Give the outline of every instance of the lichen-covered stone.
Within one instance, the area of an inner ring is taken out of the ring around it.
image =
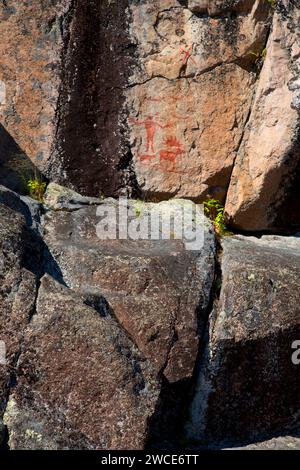
[[[1,183],[6,185],[8,179],[13,189],[22,187],[22,177],[28,173],[33,174],[36,166],[43,171],[52,151],[55,138],[58,120],[58,104],[61,82],[62,55],[64,44],[67,39],[72,0],[44,0],[40,2],[25,0],[10,0],[0,4],[0,32],[2,40],[0,46],[0,84],[3,91],[0,102],[0,147]]]
[[[203,236],[197,249],[189,251],[181,240],[160,240],[100,239],[97,235],[97,226],[101,219],[96,207],[84,207],[74,212],[58,211],[49,211],[44,218],[44,239],[53,258],[59,267],[64,281],[69,287],[79,292],[89,302],[96,306],[105,297],[112,316],[115,316],[147,358],[151,360],[158,372],[163,372],[170,382],[191,378],[197,356],[201,327],[205,321],[214,272],[215,241],[210,224],[199,211],[198,225]],[[133,201],[129,203],[130,212],[129,221],[133,219],[142,226],[154,204],[145,204]],[[155,209],[167,215],[173,210],[182,213],[182,207],[189,202],[175,201],[158,204]],[[117,202],[109,201],[112,209],[117,208]],[[108,205],[101,211],[110,210]]]
[[[80,209],[84,206],[95,205],[101,205],[102,200],[97,198],[82,196],[73,190],[59,185],[55,183],[50,183],[47,187],[47,189],[43,199],[43,203],[47,209],[55,210],[59,210],[72,211]]]
[[[4,205],[0,204],[0,277],[1,281],[0,290],[0,335],[1,347],[0,370],[0,422],[5,408],[11,382],[14,376],[14,368],[19,355],[25,329],[34,310],[35,301],[37,286],[37,279],[30,263],[35,256],[38,249],[30,238],[26,225],[24,217]],[[3,431],[1,423],[0,425],[1,431]]]
[[[222,240],[223,253],[222,258],[222,284],[220,298],[216,303],[210,321],[207,339],[207,347],[202,359],[196,392],[191,409],[191,423],[189,427],[189,435],[205,443],[237,443],[261,440],[276,435],[282,435],[299,428],[300,397],[300,367],[292,361],[292,356],[295,351],[291,345],[300,338],[299,290],[298,286],[300,273],[300,239],[295,237],[284,237],[266,236],[260,239],[238,236]]]
[[[105,318],[99,312],[85,305],[76,295],[47,276],[42,279],[37,302],[37,311],[27,329],[17,370],[18,378],[17,386],[12,390],[4,419],[9,431],[9,445],[11,449],[53,450],[80,449],[141,449],[145,445],[148,429],[148,420],[154,412],[160,389],[150,362],[144,358],[113,319]]]

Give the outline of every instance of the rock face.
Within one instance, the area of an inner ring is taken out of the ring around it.
[[[64,282],[72,289],[81,293],[87,302],[95,306],[102,303],[104,298],[108,303],[107,308],[110,315],[115,316],[146,357],[152,361],[158,373],[163,372],[168,381],[173,382],[192,377],[199,344],[199,334],[205,320],[214,273],[214,264],[215,244],[210,225],[203,226],[204,244],[198,251],[188,251],[180,240],[100,240],[97,235],[97,226],[100,221],[100,214],[95,207],[87,207],[73,212],[59,211],[47,213],[44,219],[44,239],[62,274]],[[134,203],[132,210],[132,219],[142,226],[148,219],[148,212],[153,205]],[[180,201],[169,203],[163,203],[158,206],[166,216],[170,207],[181,209]],[[115,210],[116,203],[112,202],[107,207],[104,200],[102,214],[109,209]],[[124,205],[123,210],[128,206]]]
[[[226,211],[231,224],[237,228],[250,231],[267,230],[298,229],[300,225],[300,218],[298,200],[299,194],[299,77],[300,63],[299,8],[295,2],[280,2],[280,6],[274,15],[272,32],[267,45],[267,54],[261,74],[254,104],[245,134],[238,154],[230,184],[226,205]]]
[[[0,204],[0,274],[1,278],[0,297],[0,339],[1,343],[0,374],[0,422],[5,407],[11,381],[13,380],[13,376],[14,366],[18,357],[25,329],[34,310],[37,285],[36,275],[32,271],[32,267],[28,261],[33,252],[38,249],[33,244],[26,227],[25,219],[9,208]],[[2,441],[2,436],[0,436],[0,441]]]
[[[261,1],[205,2],[180,2],[172,0],[137,2],[133,0],[89,2],[79,0],[66,2],[46,0],[41,11],[36,5],[12,1],[9,6],[1,6],[3,16],[2,81],[7,90],[5,103],[1,106],[5,151],[2,159],[11,173],[30,160],[51,179],[91,196],[142,193],[148,197],[164,198],[174,195],[200,199],[210,194],[224,200],[236,154],[251,104],[255,79],[254,55],[264,47],[268,31],[269,5]]]
[[[61,80],[61,54],[68,31],[70,9],[72,4],[72,0],[46,0],[41,4],[36,2],[13,0],[0,3],[0,31],[2,39],[0,47],[0,91],[0,119],[1,123],[0,134],[0,147],[1,183],[9,184],[14,188],[21,188],[20,176],[34,171],[34,166],[38,166],[41,170],[45,170],[45,165],[51,154],[56,132],[58,118],[57,111]]]
[[[267,33],[268,7],[261,8],[260,2],[250,2],[232,18],[233,11],[230,7],[217,10],[215,6],[207,6],[215,2],[189,2],[189,8],[185,8],[175,0],[165,0],[159,2],[147,1],[137,4],[133,3],[131,31],[136,38],[139,61],[130,78],[130,87],[127,93],[130,127],[130,138],[135,171],[139,186],[146,195],[174,195],[202,199],[209,194],[224,200],[236,154],[250,107],[255,76],[251,72],[251,52],[263,48]],[[202,14],[208,9],[220,14],[214,19]]]
[[[261,448],[298,447],[300,423],[300,366],[292,360],[294,343],[300,341],[299,289],[300,263],[300,238],[270,235],[258,238],[235,235],[217,242],[213,225],[204,216],[198,204],[210,196],[224,202],[227,221],[234,230],[295,233],[300,229],[299,190],[300,176],[299,129],[300,93],[300,5],[298,0],[55,0],[6,0],[0,4],[0,336],[0,449],[141,449],[177,451],[186,441],[186,447],[247,447],[261,442]],[[42,205],[21,194],[33,175],[39,183],[39,171],[49,184]]]
[[[10,449],[142,449],[147,435],[147,421],[154,411],[159,393],[159,387],[153,367],[137,350],[133,344],[113,320],[105,317],[105,311],[99,312],[85,305],[75,295],[46,276],[39,290],[36,313],[26,333],[23,350],[18,362],[18,384],[11,395],[5,416],[5,422],[10,431]]]
[[[109,196],[125,192],[131,193],[135,184],[130,163],[130,150],[126,137],[126,112],[123,108],[125,103],[124,91],[128,83],[128,78],[135,60],[135,47],[129,33],[130,12],[129,8],[130,0],[113,1],[109,0],[77,0],[72,11],[72,20],[63,57],[64,63],[61,92],[59,102],[59,123],[55,145],[55,149],[47,167],[47,173],[51,179],[68,185],[83,193],[93,196],[104,194]]]
[[[174,450],[182,446],[183,429],[187,430],[186,446],[209,447],[241,447],[253,442],[266,441],[260,448],[298,447],[299,417],[299,365],[293,359],[294,343],[300,339],[300,327],[298,281],[300,273],[300,237],[265,236],[260,238],[237,236],[222,239],[221,278],[217,278],[215,238],[210,224],[201,213],[191,213],[191,228],[200,227],[196,245],[189,231],[181,241],[177,224],[167,222],[167,216],[174,215],[174,222],[192,203],[181,200],[153,204],[123,199],[120,205],[115,199],[100,200],[81,196],[56,184],[50,184],[45,199],[45,213],[40,227],[37,207],[12,192],[0,187],[0,266],[1,270],[0,309],[0,415],[6,428],[0,422],[1,440],[7,435],[10,449],[139,449]],[[157,239],[144,239],[143,229],[155,220],[152,211],[158,211],[162,217]],[[128,240],[124,235],[124,210],[127,214]],[[287,437],[275,441],[269,439],[280,434]],[[169,229],[173,234],[171,239],[165,239]]]
[[[286,450],[284,451],[291,450],[300,450],[300,439],[297,433],[296,436],[286,436],[274,438],[268,440],[245,446],[234,448],[237,450]]]
[[[76,1],[44,0],[42,9],[31,2],[11,1],[0,6],[1,57],[0,70],[0,180],[14,189],[22,190],[22,176],[40,171],[51,180],[93,197],[122,195],[139,196],[151,200],[161,200],[176,196],[202,201],[209,195],[225,202],[229,224],[238,229],[248,231],[277,230],[295,230],[299,228],[298,188],[299,160],[299,4],[290,0],[280,0],[273,6],[266,0],[189,1],[167,0]]]
[[[266,236],[260,240],[238,236],[222,241],[223,250],[222,263],[222,286],[219,300],[215,305],[210,324],[207,348],[202,361],[195,398],[191,410],[193,418],[189,430],[190,436],[211,443],[248,441],[290,430],[299,425],[300,368],[292,360],[292,344],[300,338],[299,295],[298,284],[300,269],[300,238]]]

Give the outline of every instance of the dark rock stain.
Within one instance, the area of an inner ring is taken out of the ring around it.
[[[124,110],[125,99],[123,91],[127,84],[135,59],[135,48],[128,33],[130,17],[128,6],[131,0],[120,0],[116,2],[89,0],[76,0],[68,44],[64,56],[63,82],[59,107],[59,120],[55,156],[51,163],[53,168],[56,160],[61,162],[65,172],[64,176],[58,174],[57,179],[66,184],[73,185],[83,194],[97,196],[101,193],[110,196],[115,196],[131,184],[131,166],[126,156],[131,155],[127,139],[126,114]]]

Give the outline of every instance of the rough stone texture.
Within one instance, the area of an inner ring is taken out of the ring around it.
[[[42,204],[39,202],[27,196],[23,196],[11,190],[4,186],[0,185],[0,204],[4,205],[23,216],[25,220],[28,227],[33,229],[37,231],[40,223],[42,210]]]
[[[25,220],[22,215],[18,214],[11,209],[1,204],[0,205],[0,277],[1,281],[0,292],[0,341],[4,342],[4,354],[6,350],[6,364],[2,363],[5,357],[1,357],[0,372],[0,422],[5,408],[10,384],[14,376],[14,368],[20,349],[20,345],[23,337],[24,331],[34,310],[37,280],[28,261],[33,253],[37,248],[33,244],[27,231]]]
[[[225,202],[229,222],[236,228],[250,231],[300,229],[299,197],[300,9],[297,0],[279,0],[273,9],[266,0],[88,0],[44,0],[40,2],[9,0],[0,4],[0,185],[0,206],[0,340],[5,342],[8,363],[0,365],[0,436],[4,437],[2,414],[9,429],[11,449],[129,449],[152,448],[177,450],[194,382],[198,378],[187,435],[203,447],[246,446],[250,448],[299,448],[299,367],[291,363],[293,341],[300,339],[298,279],[300,272],[300,238],[265,237],[261,239],[236,237],[223,240],[221,291],[205,331],[208,313],[219,285],[215,272],[215,241],[211,225],[198,213],[191,222],[204,232],[204,245],[189,252],[187,240],[150,240],[98,239],[97,232],[103,210],[115,211],[118,202],[103,195],[140,194],[146,199],[160,200],[175,196],[201,201],[209,194]],[[37,167],[52,180],[45,197],[42,240],[40,231],[41,205],[14,192],[22,190],[22,177],[38,172]],[[177,200],[156,205],[126,200],[122,207],[130,210],[131,226],[143,228],[153,207],[166,216],[174,209],[178,217],[187,201]],[[36,309],[37,283],[43,272],[51,275],[43,278]],[[274,13],[270,38],[270,11]],[[266,58],[262,54],[267,39]],[[124,228],[119,220],[116,230]]]
[[[103,194],[110,196],[125,192],[127,187],[133,187],[134,183],[130,167],[130,151],[126,136],[126,111],[122,110],[125,98],[124,93],[135,58],[135,46],[129,35],[130,12],[128,8],[130,0],[113,1],[109,0],[77,0],[74,5],[73,18],[70,30],[69,40],[65,47],[62,86],[59,104],[59,123],[55,148],[47,170],[49,177],[72,187],[82,193],[92,196]]]
[[[205,320],[214,273],[214,261],[215,243],[210,224],[200,217],[198,224],[204,234],[204,246],[195,251],[187,251],[181,240],[102,240],[97,237],[96,228],[101,219],[96,213],[96,207],[85,207],[74,212],[59,211],[47,213],[44,219],[44,239],[52,256],[61,270],[63,281],[71,288],[81,293],[86,301],[92,306],[103,305],[103,296],[108,303],[107,309],[111,316],[115,316],[147,358],[151,359],[157,372],[163,372],[165,377],[171,382],[191,378],[197,355],[201,329]],[[142,225],[147,219],[149,211],[154,205],[131,202],[129,220]],[[157,209],[166,215],[174,209],[181,210],[185,202],[175,201],[171,203],[161,203]],[[102,215],[110,208],[115,209],[116,203],[109,200]],[[122,207],[127,208],[127,203]]]
[[[144,193],[148,197],[164,198],[175,194],[201,200],[209,193],[224,201],[233,164],[250,108],[255,80],[253,52],[259,52],[264,47],[268,31],[268,4],[261,0],[244,2],[214,2],[200,8],[212,15],[197,13],[197,7],[175,0],[146,1],[126,0],[117,1],[44,0],[42,5],[26,1],[12,1],[1,6],[3,20],[0,25],[2,37],[0,77],[7,89],[6,102],[0,106],[2,159],[5,166],[5,178],[15,190],[15,172],[34,171],[30,161],[52,180],[90,196]]]
[[[250,444],[246,446],[227,449],[225,450],[263,450],[261,451],[270,450],[300,450],[300,442],[299,433],[295,436],[285,436],[273,438],[268,440],[256,443]]]
[[[232,12],[239,13],[247,13],[252,10],[253,6],[255,6],[256,15],[261,13],[264,10],[270,6],[264,4],[268,2],[253,0],[187,0],[187,5],[190,10],[194,13],[207,14],[210,16],[215,16],[224,14]]]
[[[132,343],[112,319],[104,318],[105,312],[98,312],[82,303],[75,295],[46,276],[42,280],[37,303],[37,310],[26,332],[21,355],[18,362],[18,382],[11,395],[5,415],[5,423],[8,427],[10,439],[9,444],[11,449],[112,449],[142,449],[147,435],[149,417],[153,414],[159,393],[159,386],[152,366],[137,350]]]
[[[72,211],[80,209],[84,206],[95,205],[100,205],[102,201],[96,198],[82,196],[73,190],[66,188],[55,183],[50,183],[47,187],[47,189],[43,199],[43,203],[47,209],[55,210],[61,210]]]
[[[215,304],[214,311],[211,317],[206,350],[202,359],[196,392],[191,409],[192,419],[189,429],[190,436],[199,439],[204,443],[253,441],[282,433],[299,425],[300,407],[300,367],[292,363],[292,343],[300,338],[299,282],[300,268],[300,238],[266,236],[261,240],[239,236],[222,240],[222,286],[219,300]]]
[[[262,8],[262,2],[252,2],[231,16],[232,8],[226,8],[225,13],[215,18],[193,14],[195,8],[191,6],[192,11],[175,0],[133,2],[131,32],[137,43],[138,65],[133,70],[127,95],[127,106],[129,111],[130,139],[135,172],[139,186],[148,197],[187,196],[199,201],[209,194],[224,200],[236,154],[250,107],[255,76],[251,71],[252,53],[259,51],[264,47],[268,29],[267,19],[269,10],[267,3]]]
[[[146,197],[173,195],[201,199],[209,194],[223,201],[229,181],[236,150],[251,101],[251,92],[246,97],[242,86],[247,82],[248,90],[251,90],[253,80],[247,71],[234,64],[225,65],[192,80],[181,80],[169,81],[163,78],[156,78],[145,84],[131,89],[131,97],[135,105],[129,105],[135,115],[132,127],[132,149],[135,159],[135,168],[138,182]],[[150,116],[154,116],[156,124],[152,123],[156,131],[153,149],[147,150],[145,126]],[[155,96],[154,103],[149,102],[149,96]],[[222,135],[222,146],[220,146],[220,135]],[[144,122],[144,126],[136,124]]]
[[[0,119],[1,123],[0,134],[0,159],[2,183],[8,184],[8,178],[11,187],[20,189],[19,177],[25,173],[34,171],[34,166],[38,166],[43,171],[45,167],[45,163],[50,156],[56,132],[57,118],[57,106],[60,87],[61,55],[65,38],[68,28],[68,18],[72,0],[44,0],[40,2],[24,0],[10,0],[1,2],[0,9],[0,32],[2,40],[0,47],[0,78],[1,82]]]
[[[273,29],[267,45],[267,54],[261,74],[255,100],[249,121],[235,165],[227,198],[226,209],[230,223],[237,228],[250,231],[269,230],[298,229],[300,225],[299,200],[299,120],[300,86],[299,81],[300,59],[300,39],[299,30],[300,12],[296,2],[286,1],[280,3],[274,16]]]

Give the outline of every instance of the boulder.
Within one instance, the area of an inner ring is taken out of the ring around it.
[[[290,237],[265,236],[260,238],[237,236],[222,240],[222,285],[219,299],[216,301],[207,332],[207,345],[200,364],[197,386],[191,409],[191,420],[188,426],[189,436],[205,445],[210,444],[225,444],[255,442],[279,435],[293,434],[293,430],[299,427],[300,405],[300,366],[292,359],[294,342],[300,340],[299,290],[298,286],[300,271],[300,238]]]
[[[300,228],[300,217],[298,200],[299,196],[299,125],[300,91],[299,75],[300,65],[300,38],[298,25],[300,16],[299,7],[293,2],[285,1],[275,12],[273,21],[272,32],[269,38],[266,50],[266,55],[249,121],[238,154],[234,167],[226,202],[226,211],[229,223],[237,229],[247,231],[260,231],[265,230],[277,232],[287,230],[294,231]]]
[[[37,286],[37,279],[33,263],[37,256],[38,248],[32,241],[26,225],[24,217],[8,207],[0,204],[0,275],[1,279],[0,294],[0,405],[0,427],[2,432],[1,420],[11,385],[14,381],[15,375],[15,367],[20,351],[25,329],[34,311]]]
[[[160,388],[153,368],[113,319],[105,317],[105,311],[97,311],[85,305],[76,295],[54,281],[47,275],[42,280],[38,296],[36,313],[26,331],[21,355],[18,361],[18,381],[10,396],[4,419],[9,431],[9,445],[11,449],[26,450],[34,450],[105,449],[109,450],[140,449],[144,447],[147,436],[149,418],[154,412]]]
[[[34,231],[38,231],[39,223],[40,225],[42,210],[43,212],[42,204],[28,196],[24,196],[17,193],[4,186],[0,185],[0,204],[7,207],[11,209],[15,212],[20,214],[24,217],[27,227],[34,230]]]
[[[279,450],[283,451],[292,450],[300,450],[300,443],[299,432],[294,435],[282,436],[274,438],[264,441],[247,445],[242,447],[236,447],[227,450],[242,450],[242,451],[246,450],[255,451],[260,450],[264,451],[268,450]]]
[[[47,187],[43,200],[46,209],[57,210],[61,210],[72,211],[80,209],[84,206],[95,205],[101,205],[101,198],[96,198],[83,196],[71,189],[62,186],[55,183],[50,183]]]
[[[185,205],[196,210],[196,206],[186,201],[165,202],[157,205],[125,200],[120,204],[112,200],[105,201],[98,207],[89,206],[73,211],[48,211],[44,218],[43,225],[44,240],[52,257],[61,271],[62,281],[70,288],[80,293],[85,301],[96,308],[106,302],[108,315],[116,318],[145,356],[152,361],[157,373],[163,373],[170,383],[191,378],[196,360],[201,332],[206,318],[214,272],[215,240],[211,225],[199,210],[195,214],[199,235],[199,245],[192,249],[184,241],[179,239],[180,233],[169,232],[170,236],[178,239],[163,239],[161,232],[156,240],[150,239],[148,230],[146,234],[148,239],[130,239],[132,227],[144,227],[148,223],[151,210],[157,210],[156,214],[164,216],[166,221],[170,221],[173,213],[181,215]],[[105,213],[112,213],[110,240],[99,236],[98,226]],[[128,210],[128,237],[119,234],[124,220],[118,219],[117,225],[114,217],[122,214]]]

